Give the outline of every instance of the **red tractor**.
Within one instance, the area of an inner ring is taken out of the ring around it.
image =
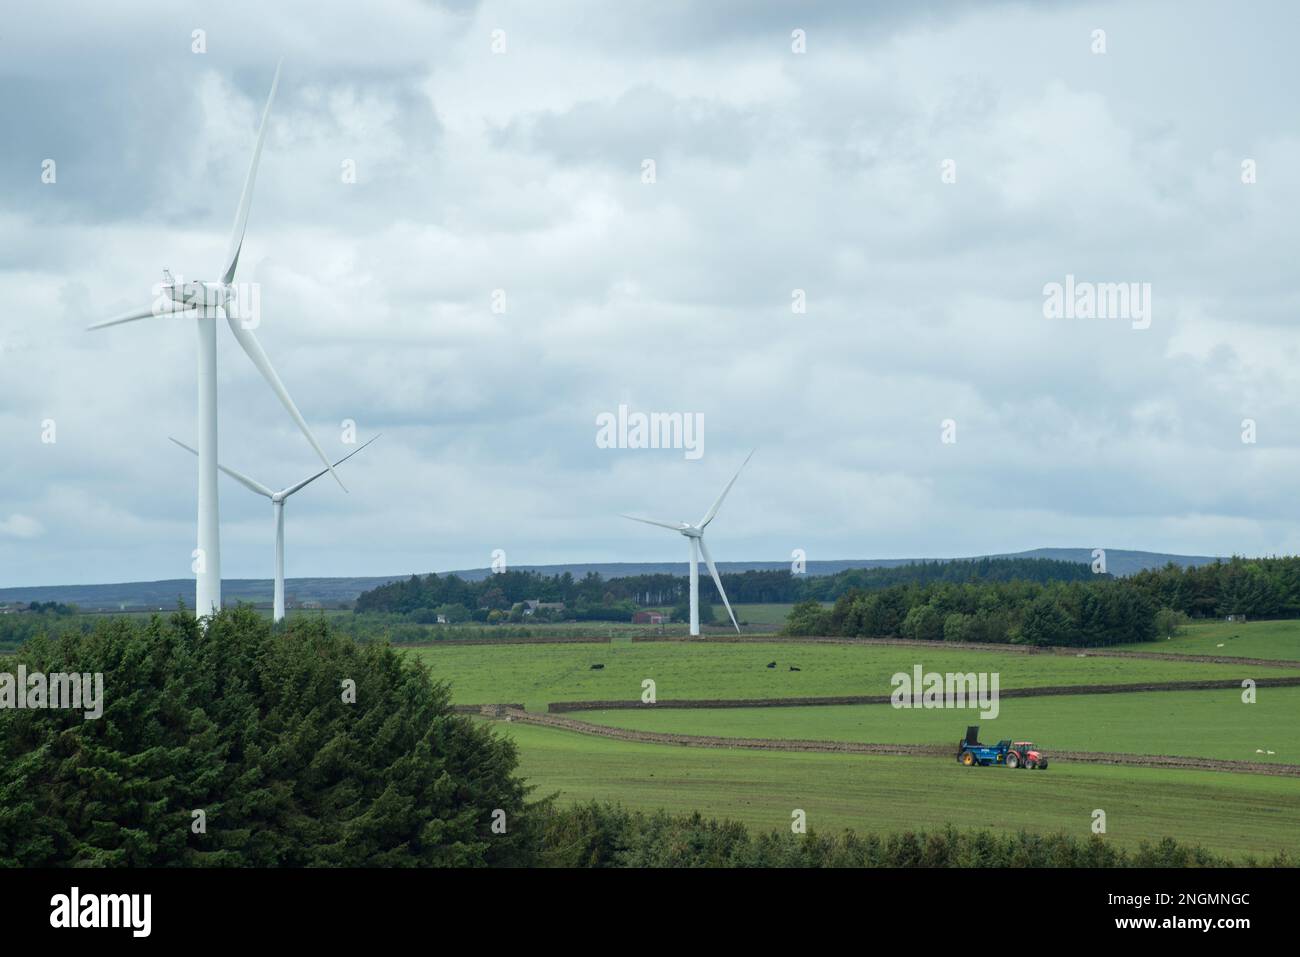
[[[1005,762],[1007,767],[1014,768],[1023,767],[1029,769],[1046,769],[1048,765],[1047,759],[1031,741],[1012,742],[1006,754]]]

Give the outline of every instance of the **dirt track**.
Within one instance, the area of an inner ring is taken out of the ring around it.
[[[502,706],[499,713],[509,720],[546,726],[586,734],[639,743],[668,744],[691,747],[834,753],[850,753],[954,759],[954,747],[935,745],[882,744],[873,743],[716,737],[629,730],[548,714],[533,714],[520,709]],[[1300,765],[1280,764],[1175,756],[1121,754],[1117,753],[1061,751],[1049,754],[1050,761],[1183,769],[1207,770],[1300,777]]]

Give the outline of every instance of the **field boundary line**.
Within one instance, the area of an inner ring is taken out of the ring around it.
[[[502,704],[488,704],[452,705],[452,711],[458,714],[467,715],[471,714],[492,717],[501,717],[508,711],[526,711],[523,703],[504,703]]]
[[[1300,659],[1271,659],[1235,656],[1113,650],[1103,647],[1042,647],[1012,644],[930,641],[894,638],[858,638],[815,636],[781,636],[766,634],[731,636],[720,634],[701,637],[677,636],[630,636],[624,637],[579,635],[493,638],[451,639],[393,643],[397,649],[435,649],[441,647],[532,645],[608,645],[622,640],[636,644],[648,643],[691,644],[788,644],[908,647],[1028,655],[1048,655],[1066,657],[1095,657],[1237,665],[1300,669]]]
[[[1222,664],[1237,664],[1264,667],[1300,668],[1300,660],[1286,659],[1267,659],[1231,656],[1115,650],[1104,647],[1033,646],[998,643],[950,642],[892,638],[860,638],[816,636],[717,635],[699,638],[672,636],[632,637],[633,643],[654,643],[781,644],[809,644],[912,647],[945,650],[962,650],[1030,655],[1049,655],[1069,657],[1098,657]]]
[[[631,730],[501,706],[501,716],[508,720],[630,742],[707,748],[928,757],[955,757],[955,748],[947,746],[781,739],[735,738]],[[1278,764],[1180,756],[1130,754],[1099,752],[1060,751],[1051,753],[1048,758],[1053,761],[1193,770],[1204,770],[1300,777],[1300,765]]]
[[[611,636],[535,636],[528,637],[453,639],[447,639],[413,642],[391,642],[394,649],[422,649],[444,647],[486,646],[492,645],[575,644],[611,644]]]
[[[660,700],[653,704],[644,704],[639,698],[625,699],[551,702],[547,704],[547,713],[553,714],[580,711],[611,710],[697,709],[784,707],[808,707],[889,704],[893,698],[890,694],[848,696],[815,696],[739,699],[676,699]],[[1242,679],[1208,679],[1191,681],[1049,686],[1000,690],[999,698],[1048,697],[1058,696],[1238,689]],[[1300,687],[1300,676],[1254,679],[1256,687]]]

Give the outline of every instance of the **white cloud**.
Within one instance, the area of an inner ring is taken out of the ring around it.
[[[11,79],[2,95],[13,145],[0,156],[0,433],[0,514],[30,517],[44,534],[0,543],[3,584],[187,576],[193,532],[193,464],[165,441],[194,431],[193,332],[159,319],[88,335],[83,326],[145,298],[164,264],[197,279],[217,267],[275,56],[287,57],[252,211],[242,268],[263,285],[261,342],[328,449],[346,417],[385,439],[347,465],[350,496],[324,485],[295,500],[289,527],[290,574],[381,574],[486,564],[500,546],[514,562],[679,558],[680,548],[614,517],[638,507],[686,517],[704,509],[751,446],[759,450],[713,532],[717,559],[783,559],[797,546],[820,558],[968,554],[1057,543],[1197,552],[1278,551],[1300,540],[1284,491],[1300,459],[1292,238],[1300,144],[1286,95],[1300,72],[1292,57],[1268,57],[1296,16],[1280,2],[1247,19],[1212,4],[919,5],[919,13],[848,3],[804,10],[809,53],[789,53],[789,16],[779,4],[659,4],[628,19],[597,5],[382,3],[323,15],[314,6],[231,4],[191,25],[192,12],[25,12],[0,44]],[[221,457],[272,484],[310,472],[314,457],[248,362],[224,334],[220,347]],[[706,418],[706,456],[596,449],[594,416],[625,401],[641,409],[701,411]],[[1041,287],[1070,273],[1096,281],[1151,281],[1153,325],[1043,319]],[[223,483],[224,573],[244,578],[269,573],[269,518],[262,503]],[[59,184],[39,184],[39,157],[59,157]],[[209,54],[189,53],[189,30],[209,29]],[[1086,52],[1095,24],[1107,27],[1109,53]],[[1242,186],[1239,161],[1258,158],[1259,183]],[[1257,419],[1259,444],[1242,446],[1240,420]],[[509,53],[491,54],[490,30],[508,30]],[[790,313],[791,289],[807,290],[808,313]],[[944,418],[958,421],[957,445],[939,443]],[[654,186],[639,181],[647,155],[659,164]],[[357,184],[340,182],[342,160],[357,160]],[[58,443],[40,442],[44,419],[58,422]],[[957,183],[939,181],[944,158],[957,161]],[[506,291],[508,312],[491,312],[495,289]]]
[[[15,514],[0,520],[0,536],[21,539],[31,539],[39,537],[45,531],[38,521],[28,516],[20,514]]]

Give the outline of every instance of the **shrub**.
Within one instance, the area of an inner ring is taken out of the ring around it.
[[[1183,633],[1184,627],[1191,621],[1184,612],[1168,608],[1160,608],[1155,617],[1155,625],[1156,637],[1160,639],[1177,636]]]
[[[783,629],[784,634],[794,636],[813,636],[827,634],[830,630],[830,611],[814,599],[809,599],[796,604],[787,617],[786,623]]]

